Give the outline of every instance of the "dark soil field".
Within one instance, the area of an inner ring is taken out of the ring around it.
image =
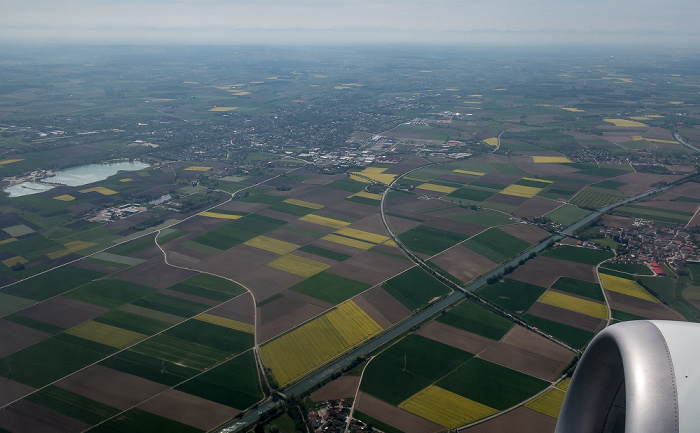
[[[508,432],[529,433],[540,433],[553,432],[556,425],[556,419],[525,407],[519,407],[519,408],[490,420],[479,424],[465,430],[464,431],[471,433],[499,433]]]
[[[461,245],[457,245],[448,250],[433,257],[431,261],[463,282],[468,282],[496,266],[496,263]]]
[[[528,224],[514,224],[500,227],[501,230],[520,239],[533,244],[542,240],[548,237],[549,233],[536,226]]]
[[[606,321],[597,318],[550,305],[537,302],[526,312],[529,314],[581,329],[592,332],[597,332],[605,326]]]
[[[654,320],[670,320],[685,321],[684,317],[665,305],[610,291],[606,291],[608,297],[610,301],[610,308]]]
[[[297,299],[283,296],[259,307],[257,330],[257,339],[260,344],[304,322],[324,312],[324,309],[315,305],[308,304]]]
[[[238,321],[244,323],[254,325],[254,307],[251,294],[245,293],[206,312],[213,315]]]
[[[550,287],[560,276],[564,276],[585,281],[593,282],[597,282],[597,277],[594,266],[550,257],[538,256],[517,269],[508,277],[513,279],[544,287]]]
[[[145,402],[138,406],[138,408],[157,415],[167,418],[207,431],[219,426],[239,413],[240,411],[236,409],[173,389],[169,389],[164,392]]]
[[[0,319],[0,340],[2,343],[0,346],[0,358],[4,358],[14,353],[49,337],[50,334],[21,325],[4,319]]]
[[[110,309],[62,296],[58,296],[37,304],[20,311],[18,314],[22,316],[62,328],[69,328],[92,319],[109,311]]]
[[[385,329],[408,317],[412,313],[405,306],[380,287],[375,287],[353,298],[353,301],[362,309],[383,328]]]
[[[522,218],[531,217],[538,217],[544,215],[561,206],[561,203],[555,200],[552,200],[536,196],[531,198],[514,210],[514,215]]]
[[[453,327],[436,321],[432,321],[421,327],[416,333],[420,335],[465,351],[474,354],[479,354],[498,343],[493,340],[465,331]]]
[[[325,385],[312,393],[311,393],[310,397],[312,401],[319,402],[330,400],[337,400],[345,398],[354,398],[360,383],[360,376],[342,376]]]
[[[442,426],[433,423],[409,412],[384,402],[370,395],[360,392],[354,407],[363,413],[379,420],[406,433],[436,433],[445,430]]]

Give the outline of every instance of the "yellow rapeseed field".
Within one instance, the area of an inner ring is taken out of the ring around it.
[[[567,378],[554,385],[558,388],[565,391],[568,390],[571,380],[570,378]]]
[[[0,165],[3,165],[12,163],[22,161],[25,159],[6,159],[8,160],[4,160],[0,161]]]
[[[382,195],[381,194],[377,194],[371,193],[365,191],[361,191],[349,197],[354,197],[354,196],[372,199],[375,200],[381,200]]]
[[[646,139],[647,141],[659,143],[674,144],[678,144],[680,143],[674,140],[655,139],[648,138],[650,139]]]
[[[109,325],[103,324],[98,322],[90,321],[76,326],[65,331],[66,333],[113,347],[121,349],[128,347],[146,338],[146,335]]]
[[[456,190],[457,188],[439,185],[428,183],[424,183],[416,187],[421,189],[439,192],[446,193],[448,194]]]
[[[343,245],[349,246],[360,249],[367,250],[375,246],[375,244],[345,237],[333,234],[329,234],[321,238],[321,239]]]
[[[318,367],[382,331],[380,326],[352,301],[346,301],[327,313],[267,343],[260,347],[260,353],[264,363],[270,370],[280,386],[284,386],[310,372]]]
[[[316,224],[338,229],[348,226],[351,223],[343,221],[321,216],[316,215],[312,214],[308,214],[299,218],[300,220]]]
[[[240,107],[230,107],[223,106],[219,107],[214,107],[208,110],[208,111],[213,112],[221,112],[232,111],[237,109]]]
[[[291,254],[286,254],[268,263],[267,266],[296,275],[306,278],[310,277],[330,267],[330,265]]]
[[[369,232],[356,229],[348,228],[347,227],[336,231],[336,234],[353,238],[377,244],[384,242],[389,239],[389,237]]]
[[[542,190],[542,188],[539,188],[527,186],[513,184],[509,186],[500,192],[504,194],[521,197],[530,198],[534,196]]]
[[[53,259],[64,256],[71,253],[76,252],[96,245],[98,244],[90,242],[82,241],[75,241],[64,244],[64,249],[53,252],[47,254],[47,257]]]
[[[16,264],[23,264],[28,262],[28,260],[20,256],[15,256],[10,258],[9,258],[2,261],[3,264],[8,267],[11,267]]]
[[[227,328],[244,332],[249,333],[254,333],[254,327],[253,325],[213,315],[204,313],[195,317],[196,320],[198,320]]]
[[[130,182],[134,180],[131,178],[124,178],[119,180],[121,182]]]
[[[374,181],[382,183],[387,185],[392,183],[397,176],[393,174],[389,174],[379,173],[371,171],[366,171],[369,169],[366,169],[361,172],[351,172],[351,178],[358,181],[368,183],[370,182],[366,179],[364,177],[368,178]],[[355,176],[355,175],[360,175],[365,177]]]
[[[85,189],[78,191],[81,193],[97,192],[103,195],[112,195],[117,193],[117,192],[105,187],[95,187],[91,188]]]
[[[211,170],[214,167],[196,166],[191,166],[184,169],[186,171],[200,171],[202,172]]]
[[[299,245],[264,236],[258,236],[243,243],[249,246],[282,255],[289,253],[299,248]]]
[[[456,173],[467,174],[477,176],[484,176],[485,174],[486,173],[472,171],[457,169],[456,169],[452,171]]]
[[[493,137],[491,138],[490,138],[483,140],[487,145],[494,146],[494,147],[498,146],[498,139],[497,137]]]
[[[566,157],[543,156],[533,156],[533,162],[536,163],[572,163],[572,161]]]
[[[300,200],[291,198],[287,199],[286,198],[283,202],[299,206],[317,210],[322,208],[325,206],[323,205],[314,203]]]
[[[70,201],[75,200],[75,197],[67,194],[62,195],[53,197],[53,199],[59,200],[62,201]]]
[[[438,387],[432,384],[400,404],[399,407],[429,420],[450,429],[453,429],[465,424],[481,419],[499,412],[497,410]]]
[[[563,308],[572,311],[599,318],[604,319],[608,319],[608,311],[606,305],[564,294],[548,290],[540,298],[538,302]]]
[[[647,125],[643,123],[635,121],[623,119],[619,119],[605,118],[604,121],[610,123],[614,124],[615,126],[622,127],[646,127]]]
[[[542,186],[546,186],[549,184],[554,183],[552,182],[554,181],[535,178],[524,177],[523,180],[545,184]]]
[[[599,276],[604,289],[610,291],[620,293],[658,303],[660,302],[653,296],[647,292],[644,288],[634,281],[602,273]]]
[[[214,211],[206,211],[204,212],[200,212],[199,215],[201,216],[214,218],[229,219],[235,220],[243,217],[241,215],[227,214],[218,213]]]
[[[564,110],[572,112],[584,112],[586,111],[581,109],[570,107],[561,107],[562,110]]]
[[[566,393],[560,389],[554,388],[550,388],[538,397],[525,404],[526,407],[554,418],[558,418],[559,413]]]

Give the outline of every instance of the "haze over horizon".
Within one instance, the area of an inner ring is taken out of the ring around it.
[[[364,0],[299,0],[293,3],[280,0],[141,0],[121,0],[110,2],[91,0],[69,0],[60,2],[37,0],[10,3],[5,2],[0,20],[0,42],[58,43],[195,44],[251,44],[426,43],[458,44],[477,43],[487,44],[594,43],[644,44],[692,46],[698,44],[699,34],[695,27],[695,18],[700,15],[700,3],[689,0],[670,0],[662,3],[625,0],[610,2],[595,0],[584,2],[494,0],[490,2],[454,0],[414,1]]]

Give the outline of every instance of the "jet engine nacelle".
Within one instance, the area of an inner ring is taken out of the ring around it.
[[[578,364],[567,392],[554,433],[654,433],[671,432],[686,433],[700,431],[700,324],[668,321],[633,321],[616,324],[600,332],[590,343]]]

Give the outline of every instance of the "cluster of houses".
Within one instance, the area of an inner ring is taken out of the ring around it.
[[[382,433],[380,431],[369,427],[359,420],[353,419],[348,428],[347,423],[347,417],[349,416],[352,405],[351,400],[345,399],[339,400],[330,400],[315,408],[309,409],[307,415],[310,422],[315,433],[376,432]]]

